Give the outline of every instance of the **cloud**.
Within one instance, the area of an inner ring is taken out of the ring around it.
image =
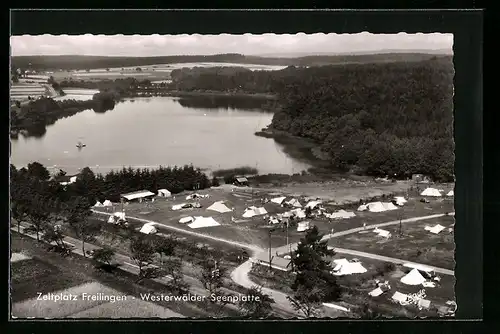
[[[89,34],[72,36],[64,35],[10,36],[11,50],[13,56],[32,55],[90,55],[113,56],[156,56],[229,53],[254,54],[313,53],[342,53],[393,50],[424,50],[447,49],[451,52],[453,41],[453,35],[436,33],[430,34],[373,34],[365,32],[356,34],[325,34],[321,33],[313,34],[267,34],[255,35],[251,34],[235,35],[226,34],[214,35],[187,34],[177,35],[93,35]]]

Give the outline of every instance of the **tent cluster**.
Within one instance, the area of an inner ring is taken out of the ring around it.
[[[106,200],[102,203],[98,201],[96,203],[94,206],[95,207],[109,207],[113,206],[112,202],[108,200]]]
[[[373,297],[377,297],[390,290],[391,288],[388,281],[382,282],[381,282],[378,280],[376,280],[377,286],[377,288],[376,288],[370,292],[369,291],[369,295]]]
[[[359,206],[357,210],[359,211],[380,212],[395,210],[398,208],[391,202],[373,202],[371,203],[370,203]]]
[[[396,291],[392,297],[392,300],[397,303],[401,305],[416,305],[420,310],[423,309],[427,309],[429,308],[431,303],[430,300],[425,299],[426,295],[424,290],[420,290],[420,291],[414,294],[407,294],[401,293]]]
[[[116,212],[108,218],[108,223],[118,224],[124,222],[126,222],[126,217],[125,212]]]
[[[363,273],[367,272],[367,269],[363,267],[361,263],[358,261],[351,261],[351,262],[344,258],[342,259],[337,259],[333,261],[336,265],[333,269],[332,272],[333,275],[340,276],[350,275],[354,274]]]

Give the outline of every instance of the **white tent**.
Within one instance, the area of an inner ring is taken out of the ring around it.
[[[174,211],[181,210],[181,209],[190,207],[190,204],[188,203],[184,203],[180,204],[172,206],[172,210]]]
[[[101,207],[104,205],[100,202],[98,200],[94,206],[95,207]]]
[[[310,225],[309,221],[305,221],[303,222],[299,222],[297,228],[297,232],[302,232],[308,230],[310,228],[309,223]]]
[[[110,223],[115,223],[115,219],[114,216],[111,216],[109,217],[107,222]]]
[[[232,210],[227,207],[222,201],[217,201],[219,202],[214,202],[212,205],[207,208],[207,210],[210,210],[215,211],[221,213],[231,212]]]
[[[196,193],[194,194],[188,195],[186,198],[186,200],[190,200],[198,198],[207,198],[209,197],[208,193],[207,195],[203,195]]]
[[[328,218],[337,219],[348,219],[356,216],[355,215],[353,212],[349,212],[344,210],[340,210],[331,214],[325,214]]]
[[[424,229],[434,234],[439,234],[443,229],[444,231],[445,227],[439,224],[438,224],[433,227],[425,226]]]
[[[368,209],[367,205],[360,205],[357,210],[358,211],[366,211]]]
[[[111,201],[107,200],[106,199],[103,203],[104,208],[105,207],[109,207],[113,205]]]
[[[450,196],[450,197],[454,196],[454,190],[450,190],[447,194],[446,196]]]
[[[419,195],[423,196],[438,197],[442,196],[438,189],[432,188],[427,188]]]
[[[199,228],[210,227],[219,226],[220,224],[211,217],[195,217],[195,218],[194,222],[188,225],[189,227],[194,229]]]
[[[299,208],[295,209],[289,212],[293,214],[291,215],[295,215],[298,218],[305,218],[306,216],[305,211],[303,209]]]
[[[408,301],[408,295],[396,291],[392,297],[392,299],[396,302],[400,303],[402,305],[408,304],[407,299]]]
[[[116,212],[112,215],[119,220],[126,220],[125,216],[125,212]]]
[[[244,218],[250,218],[258,215],[262,215],[267,214],[267,210],[263,207],[258,208],[254,206],[250,206],[252,207],[246,209],[243,215]]]
[[[403,206],[407,201],[404,197],[400,196],[398,196],[394,198],[394,200],[398,206]]]
[[[145,223],[140,230],[141,233],[148,234],[152,234],[157,233],[157,229],[155,228],[154,223]]]
[[[337,264],[333,270],[333,274],[337,276],[341,276],[354,274],[359,273],[363,273],[367,272],[366,268],[364,268],[360,262],[349,262],[348,260],[344,259],[333,260]]]
[[[388,238],[392,235],[391,234],[389,231],[381,229],[376,228],[372,231],[374,232],[378,234],[378,235],[382,237]]]
[[[311,201],[307,203],[305,207],[308,208],[315,209],[318,205],[322,203],[321,201]]]
[[[420,285],[427,280],[420,274],[420,272],[416,269],[412,269],[406,276],[402,277],[400,281],[405,284],[410,285]]]
[[[182,224],[192,222],[194,221],[194,218],[190,216],[186,217],[184,217],[179,220],[179,223],[184,223]]]
[[[386,211],[397,210],[398,208],[391,202],[386,202],[382,203],[383,206],[385,210]]]
[[[158,192],[158,196],[161,197],[171,197],[172,195],[170,191],[166,189],[159,189]]]
[[[301,203],[296,199],[294,198],[290,200],[285,203],[287,204],[294,207],[299,208],[303,207],[302,206]]]
[[[278,218],[274,217],[272,217],[269,219],[269,223],[274,224],[279,224],[279,222],[280,222]]]
[[[281,205],[282,203],[286,198],[287,197],[277,197],[270,200],[270,201],[277,204]]]

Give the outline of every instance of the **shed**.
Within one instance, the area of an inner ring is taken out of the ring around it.
[[[290,259],[286,259],[272,254],[271,257],[271,267],[278,270],[283,271],[291,271],[291,261]],[[269,266],[269,253],[266,251],[262,252],[259,252],[250,260],[254,263],[265,266]]]
[[[237,176],[236,178],[235,176],[235,180],[234,184],[240,186],[248,186],[248,179],[245,177],[241,176]]]
[[[141,200],[148,197],[154,196],[155,194],[147,190],[142,190],[138,191],[124,194],[121,195],[121,197],[128,201],[136,200],[137,199]]]

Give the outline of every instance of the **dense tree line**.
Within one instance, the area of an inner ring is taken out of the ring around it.
[[[11,57],[11,64],[12,68],[29,68],[41,70],[45,70],[50,69],[55,70],[59,69],[68,70],[76,69],[81,70],[99,68],[108,68],[155,65],[160,64],[206,62],[218,62],[248,64],[294,66],[307,66],[344,63],[357,62],[380,62],[401,60],[402,61],[417,61],[434,57],[430,54],[414,52],[416,53],[396,53],[376,54],[354,55],[319,55],[292,57],[272,57],[250,56],[239,54],[195,55],[160,56],[152,57],[122,57],[62,55],[60,56],[17,56]]]
[[[113,109],[115,105],[115,97],[111,94],[103,92],[95,94],[91,100],[82,101],[70,99],[59,101],[49,98],[42,97],[24,104],[18,103],[10,108],[10,118],[11,132],[16,133],[21,130],[27,130],[28,135],[44,135],[46,126],[53,124],[59,119],[71,116],[85,110],[91,109],[98,113],[102,113]]]
[[[320,144],[323,151],[329,155],[333,166],[338,169],[355,171],[372,175],[389,175],[403,178],[415,173],[426,174],[440,181],[452,181],[454,173],[453,112],[453,65],[451,57],[437,57],[419,62],[403,62],[372,64],[356,64],[302,68],[289,67],[280,71],[252,71],[239,68],[197,68],[172,71],[173,86],[180,90],[197,90],[278,94],[278,106],[271,125],[271,129],[284,131],[293,135],[312,139]]]

